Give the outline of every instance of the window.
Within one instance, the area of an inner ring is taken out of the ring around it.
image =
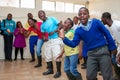
[[[78,12],[81,7],[85,7],[85,5],[74,5],[74,12],[77,13],[78,13]]]
[[[54,11],[55,9],[55,2],[47,1],[42,1],[42,8],[43,10],[47,10]]]
[[[20,7],[23,8],[35,8],[35,0],[21,0],[21,2]]]
[[[0,6],[9,7],[15,7],[19,8],[19,0],[0,0]]]
[[[73,11],[73,4],[71,3],[65,3],[65,12],[67,12],[72,13]]]
[[[56,2],[56,11],[59,12],[64,12],[64,4],[65,6],[64,2]]]

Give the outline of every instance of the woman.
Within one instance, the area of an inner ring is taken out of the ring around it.
[[[15,59],[13,60],[17,60],[17,55],[19,50],[20,50],[21,56],[21,60],[24,60],[23,56],[23,52],[24,52],[23,48],[26,47],[26,43],[24,33],[26,31],[23,27],[21,22],[19,20],[16,25],[16,28],[14,32],[15,40],[14,41],[14,45],[13,45],[15,48]]]

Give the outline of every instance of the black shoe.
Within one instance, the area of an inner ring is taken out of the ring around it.
[[[86,69],[88,67],[84,66],[81,66],[81,69]]]
[[[49,70],[48,68],[48,71],[44,72],[43,75],[47,75],[55,73],[52,71],[54,70]]]
[[[12,59],[7,60],[11,62],[12,62]]]
[[[26,60],[23,58],[21,58],[21,60]]]
[[[43,66],[42,65],[42,57],[41,56],[37,56],[38,62],[38,64],[34,66],[35,68]]]
[[[40,64],[38,64],[33,67],[37,68],[43,66]]]
[[[84,63],[82,64],[81,65],[81,66],[85,66],[85,63]]]
[[[16,59],[15,57],[14,61],[18,60]]]
[[[35,62],[35,59],[33,59],[28,62]]]
[[[56,72],[56,75],[55,73],[54,78],[59,78],[61,76],[61,72]]]

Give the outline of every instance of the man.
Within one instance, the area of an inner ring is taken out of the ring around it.
[[[113,39],[109,32],[104,26],[98,19],[88,19],[90,18],[89,14],[89,10],[85,7],[83,7],[79,9],[79,13],[78,13],[80,21],[81,22],[79,28],[76,29],[75,34],[73,40],[69,40],[64,34],[64,30],[62,28],[60,31],[59,35],[63,40],[63,42],[67,45],[71,47],[75,47],[79,44],[82,39],[87,47],[88,51],[87,56],[88,54],[87,65],[87,70],[86,74],[87,80],[97,80],[98,65],[100,65],[100,69],[102,73],[103,79],[104,80],[112,80],[112,75],[113,75],[111,62],[110,57],[109,51],[107,50],[109,50],[115,54],[116,54],[117,50],[115,49],[117,48]],[[80,80],[79,75],[77,80]]]
[[[120,35],[119,37],[120,33],[120,21],[116,21],[116,20],[113,21],[111,17],[111,14],[108,12],[104,12],[102,15],[101,19],[104,25],[108,25],[108,29],[112,35],[112,36],[114,39],[117,45],[118,54],[117,55],[120,55]],[[117,66],[116,59],[116,55],[114,55],[110,56],[112,57],[112,62],[114,66],[115,72],[115,78],[117,78],[117,80],[120,80],[120,67]]]
[[[54,78],[57,78],[61,76],[61,60],[60,59],[56,59],[61,53],[61,44],[62,40],[58,37],[58,33],[56,31],[58,28],[58,24],[59,24],[57,19],[53,17],[46,17],[46,15],[44,11],[42,10],[41,9],[38,13],[39,18],[43,21],[42,25],[41,26],[41,32],[46,33],[48,33],[49,34],[48,39],[44,37],[44,39],[43,37],[44,41],[47,41],[43,44],[47,44],[45,46],[45,54],[44,52],[45,59],[47,63],[48,71],[44,72],[43,75],[46,75],[53,74],[53,65],[52,61],[55,60],[56,62],[57,71],[55,75],[54,74]]]
[[[13,39],[13,35],[16,25],[14,20],[12,20],[12,14],[10,13],[8,14],[6,19],[2,21],[1,26],[1,28],[4,32],[3,39],[4,37],[4,47],[5,57],[5,61],[12,61],[12,51]]]

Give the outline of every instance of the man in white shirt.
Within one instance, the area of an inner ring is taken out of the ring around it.
[[[117,55],[112,55],[111,58],[112,56],[112,60],[114,67],[116,76],[118,79],[116,80],[120,80],[120,35],[119,37],[120,33],[120,21],[113,21],[111,17],[111,14],[109,12],[105,12],[104,14],[103,12],[101,19],[104,25],[108,25],[108,28],[110,32],[112,35],[112,36],[114,39],[116,43],[118,52]],[[116,59],[116,57],[117,57],[117,58]]]

